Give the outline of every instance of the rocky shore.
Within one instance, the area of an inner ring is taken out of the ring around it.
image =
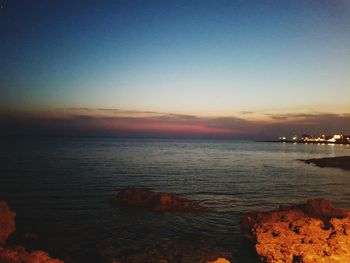
[[[343,156],[339,157],[332,157],[324,158],[302,159],[298,159],[308,164],[313,164],[319,167],[325,167],[340,168],[344,170],[350,170],[350,156]]]
[[[241,232],[248,242],[253,245],[260,261],[267,263],[295,263],[299,262],[308,263],[333,263],[350,262],[350,211],[334,207],[330,201],[325,199],[309,199],[306,204],[292,205],[281,205],[278,210],[266,212],[256,212],[245,215],[241,223]],[[170,194],[142,190],[135,188],[126,188],[118,193],[112,202],[121,205],[131,206],[147,208],[157,212],[172,211],[185,211],[189,212],[206,210],[189,200],[180,198]],[[135,262],[141,262],[138,256]],[[220,258],[220,262],[228,259]],[[165,258],[163,262],[169,262]]]
[[[45,252],[40,250],[34,251],[27,251],[25,247],[19,246],[4,246],[7,239],[15,229],[15,218],[16,214],[14,211],[10,210],[6,202],[0,201],[0,262],[3,263],[64,263],[61,260],[52,258]]]
[[[207,212],[209,208],[202,206],[198,203],[172,194],[161,192],[155,192],[132,187],[127,188],[123,189],[111,200],[112,204],[123,206],[140,207],[145,208],[151,210],[155,212]]]
[[[280,206],[278,210],[267,212],[258,212],[249,214],[244,217],[241,224],[241,230],[243,235],[251,242],[255,245],[255,249],[262,262],[273,263],[281,262],[290,263],[295,263],[299,262],[308,263],[337,263],[350,262],[350,211],[333,207],[330,201],[323,199],[312,199],[301,205],[286,205]]]
[[[281,205],[277,210],[265,212],[257,212],[246,214],[241,221],[241,232],[244,238],[253,246],[258,257],[261,262],[270,263],[337,263],[350,262],[350,210],[335,208],[329,200],[320,198],[308,200],[305,204],[291,205]],[[198,203],[166,193],[146,191],[135,188],[126,188],[118,193],[113,199],[113,203],[120,205],[135,206],[150,209],[155,212],[176,211],[189,212],[208,211],[206,207],[202,207]],[[11,211],[6,203],[0,201],[0,263],[64,263],[60,260],[52,258],[44,251],[29,251],[21,246],[6,246],[5,242],[15,229],[15,212]],[[231,262],[227,258],[231,259],[231,255],[212,249],[210,256],[204,251],[187,251],[185,247],[181,248],[181,245],[175,246],[169,241],[170,250],[182,251],[183,258],[193,258],[193,254],[197,255],[197,262],[227,263]],[[172,257],[159,258],[156,251],[140,255],[135,255],[119,260],[113,249],[104,253],[113,263],[128,262],[161,262],[165,263],[176,262],[185,262],[176,260]]]

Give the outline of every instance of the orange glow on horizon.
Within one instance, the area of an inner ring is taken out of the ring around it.
[[[0,108],[0,120],[8,126],[8,131],[34,131],[38,129],[44,133],[60,134],[62,132],[77,134],[107,134],[111,135],[128,134],[141,134],[188,135],[205,135],[212,136],[233,137],[238,135],[249,136],[278,138],[283,133],[301,134],[320,131],[324,133],[339,133],[350,134],[350,113],[337,114],[332,112],[326,113],[291,112],[283,113],[265,113],[243,112],[226,116],[216,116],[218,117],[147,111],[137,111],[118,109],[70,108],[60,109],[55,108],[47,109],[8,109]]]

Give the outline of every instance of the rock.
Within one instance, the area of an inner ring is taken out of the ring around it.
[[[6,202],[0,201],[0,246],[4,245],[4,244],[8,237],[15,229],[15,219],[16,213],[10,210]]]
[[[58,259],[51,258],[46,252],[39,250],[37,251],[36,251],[29,253],[28,262],[29,263],[63,263],[63,261]]]
[[[37,251],[29,252],[22,246],[2,247],[10,234],[15,230],[15,219],[16,213],[10,210],[6,202],[0,201],[0,262],[3,263],[63,263],[63,261],[56,259],[51,258],[46,252],[38,250]],[[33,235],[30,236],[33,237]]]
[[[132,187],[129,187],[122,190],[112,199],[112,203],[115,204],[125,206],[131,206],[147,208],[153,211],[158,212],[168,212],[172,211],[185,212],[203,212],[208,211],[208,209],[194,202],[187,199],[178,197],[175,195],[170,194],[161,192],[156,192],[144,190]]]
[[[243,235],[249,239],[255,242],[255,248],[262,260],[269,263],[286,262],[300,262],[307,263],[330,262],[334,263],[339,262],[350,262],[350,212],[342,209],[334,208],[330,201],[323,199],[308,200],[306,204],[291,206],[281,206],[278,211],[252,213],[245,216],[242,221],[241,227]]]
[[[217,258],[217,259],[213,261],[209,261],[206,263],[230,263],[230,261],[224,258]]]
[[[316,159],[318,158],[308,159],[299,159],[299,161],[302,161],[309,164],[311,163],[314,164],[319,167],[327,167],[340,168],[344,170],[350,170],[350,156],[343,156],[339,157],[332,157],[322,158]]]
[[[320,198],[316,199],[312,199],[308,200],[305,206],[301,206],[301,208],[307,215],[325,220],[329,220],[329,219],[337,217],[341,218],[348,217],[350,216],[350,211],[338,208],[333,207],[332,203],[328,200]]]
[[[63,261],[56,259],[51,258],[46,252],[42,251],[38,251],[28,252],[24,247],[20,246],[13,246],[15,247],[0,248],[0,262],[3,263],[63,263]]]

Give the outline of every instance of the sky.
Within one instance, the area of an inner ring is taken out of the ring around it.
[[[75,1],[34,1],[0,0],[0,135],[44,135],[166,137],[253,138],[272,138],[304,133],[350,133],[350,0],[280,1]]]

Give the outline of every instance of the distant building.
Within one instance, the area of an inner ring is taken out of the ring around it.
[[[311,137],[311,135],[305,134],[304,133],[301,137],[301,140],[305,141],[309,141]]]
[[[343,141],[343,137],[345,136],[341,135],[337,135],[339,134],[335,135],[332,135],[334,136],[326,141],[331,142],[342,142]]]
[[[300,137],[296,135],[288,139],[285,137],[279,137],[279,141],[292,142],[301,142],[320,143],[337,143],[341,144],[345,143],[346,144],[350,144],[350,135],[337,134],[333,135],[327,135],[323,134],[320,136],[306,134],[302,134]]]

